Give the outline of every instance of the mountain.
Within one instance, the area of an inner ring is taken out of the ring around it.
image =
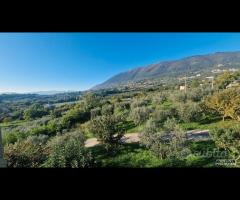
[[[217,52],[212,54],[191,56],[182,59],[171,61],[167,61],[149,65],[144,67],[137,68],[129,71],[118,74],[103,83],[98,85],[92,88],[93,90],[110,88],[112,87],[116,87],[122,84],[126,84],[130,82],[134,82],[142,80],[146,80],[151,79],[176,77],[188,73],[206,72],[210,72],[215,69],[224,69],[235,68],[240,69],[240,51],[235,52]]]

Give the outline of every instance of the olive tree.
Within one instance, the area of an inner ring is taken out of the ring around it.
[[[91,131],[104,146],[107,151],[115,150],[119,143],[120,143],[121,139],[123,136],[125,131],[124,128],[124,119],[121,118],[123,117],[112,115],[102,115],[104,116],[99,116],[91,120],[89,127],[90,133]]]

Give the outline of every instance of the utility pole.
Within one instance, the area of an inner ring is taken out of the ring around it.
[[[212,91],[214,86],[213,87],[214,82],[213,84],[214,77],[212,77]]]
[[[185,95],[187,92],[187,75],[185,75],[185,89],[184,87],[185,91]]]
[[[0,168],[4,168],[7,167],[7,163],[6,162],[3,158],[3,152],[4,154],[3,148],[2,141],[1,128],[0,130]]]

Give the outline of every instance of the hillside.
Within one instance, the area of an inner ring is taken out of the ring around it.
[[[138,68],[125,72],[116,75],[103,83],[98,85],[93,88],[93,90],[109,88],[114,87],[131,82],[148,79],[164,78],[169,77],[175,77],[180,76],[186,73],[210,72],[215,69],[219,69],[240,68],[240,51],[235,52],[219,52],[211,54],[203,55],[199,55],[188,57],[178,60],[161,62],[159,63],[153,64],[143,67]]]

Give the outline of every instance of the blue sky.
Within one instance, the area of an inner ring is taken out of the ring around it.
[[[177,59],[193,55],[211,53],[219,51],[235,51],[240,50],[240,33],[0,33],[0,92],[26,92],[56,90],[86,90],[106,80],[117,73],[138,67],[162,61]]]

